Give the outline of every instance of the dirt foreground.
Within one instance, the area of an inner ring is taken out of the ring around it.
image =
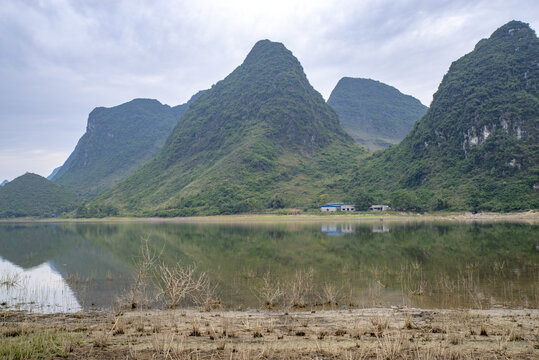
[[[427,310],[407,308],[387,308],[381,309],[334,310],[298,312],[217,311],[203,312],[196,310],[136,311],[113,313],[95,313],[36,315],[18,312],[0,312],[0,359],[66,358],[71,359],[509,359],[539,359],[539,309],[513,310],[504,309],[482,310]]]

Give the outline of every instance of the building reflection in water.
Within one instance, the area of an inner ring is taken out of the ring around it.
[[[352,234],[356,233],[358,224],[346,223],[342,224],[336,223],[321,224],[321,232],[326,234],[330,236],[342,236],[348,234]],[[390,225],[386,223],[381,222],[370,225],[370,229],[372,233],[385,233],[390,232]],[[364,224],[363,227],[364,228],[369,225]]]
[[[346,234],[352,234],[356,232],[356,229],[355,225],[351,224],[335,224],[332,223],[328,224],[322,224],[321,227],[321,232],[326,234],[330,236],[342,236]]]
[[[380,223],[374,224],[373,225],[371,229],[373,233],[385,233],[390,231],[390,229],[389,224],[381,222]]]

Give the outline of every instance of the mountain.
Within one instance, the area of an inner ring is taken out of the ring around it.
[[[0,182],[0,186],[5,186],[8,182],[9,181],[5,180],[1,183]]]
[[[51,216],[55,214],[59,215],[63,212],[70,211],[77,207],[81,199],[70,191],[38,175],[31,173],[26,173],[0,188],[0,218],[10,217],[33,216]]]
[[[440,84],[429,110],[422,119],[416,122],[411,132],[400,144],[380,153],[376,153],[359,167],[348,191],[356,192],[356,197],[370,197],[375,201],[390,201],[394,208],[411,209],[459,209],[491,211],[508,211],[535,208],[539,208],[539,65],[539,42],[535,33],[526,23],[511,21],[497,30],[487,39],[480,40],[473,51],[454,62]]]
[[[47,179],[53,181],[54,178],[59,171],[62,167],[63,166],[59,166],[54,169],[53,170],[49,176],[47,176]]]
[[[341,127],[337,115],[309,83],[298,60],[280,43],[263,40],[257,42],[241,65],[194,101],[174,129],[159,154],[129,177],[91,203],[117,206],[123,214],[161,215],[166,216],[181,215],[235,213],[288,206],[305,206],[318,203],[320,195],[343,196],[336,186],[351,174],[351,169],[365,153]]]
[[[328,99],[328,103],[338,114],[344,129],[355,139],[372,150],[377,150],[400,142],[411,130],[415,121],[421,118],[426,112],[428,108],[417,99],[409,95],[403,94],[395,88],[375,80],[359,78],[344,77],[339,81]]]
[[[191,102],[173,107],[162,104],[158,100],[146,99],[136,99],[121,105],[110,108],[99,107],[94,109],[89,115],[86,133],[82,136],[73,152],[57,172],[50,175],[53,181],[84,197],[91,197],[104,191],[120,181],[158,153],[170,132],[188,107]],[[191,101],[199,97],[202,92],[196,94]]]

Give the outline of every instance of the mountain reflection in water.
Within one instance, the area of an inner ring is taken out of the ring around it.
[[[26,270],[0,257],[0,303],[4,307],[20,310],[43,313],[53,313],[62,312],[67,313],[80,311],[82,309],[73,292],[68,285],[59,272],[52,268],[49,263],[44,263],[40,265]]]

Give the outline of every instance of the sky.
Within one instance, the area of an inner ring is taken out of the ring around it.
[[[327,99],[339,79],[345,76],[371,78],[389,84],[429,105],[433,95],[451,63],[472,50],[479,40],[487,37],[499,27],[513,19],[527,22],[536,31],[539,26],[539,0],[379,0],[305,1],[283,0],[262,1],[248,0],[200,0],[196,1],[150,0],[0,0],[0,180],[10,180],[27,172],[48,176],[53,169],[63,164],[85,131],[88,114],[97,106],[112,107],[136,98],[153,98],[170,105],[185,103],[198,90],[209,88],[239,66],[256,41],[263,39],[282,42],[300,61],[311,84]]]

